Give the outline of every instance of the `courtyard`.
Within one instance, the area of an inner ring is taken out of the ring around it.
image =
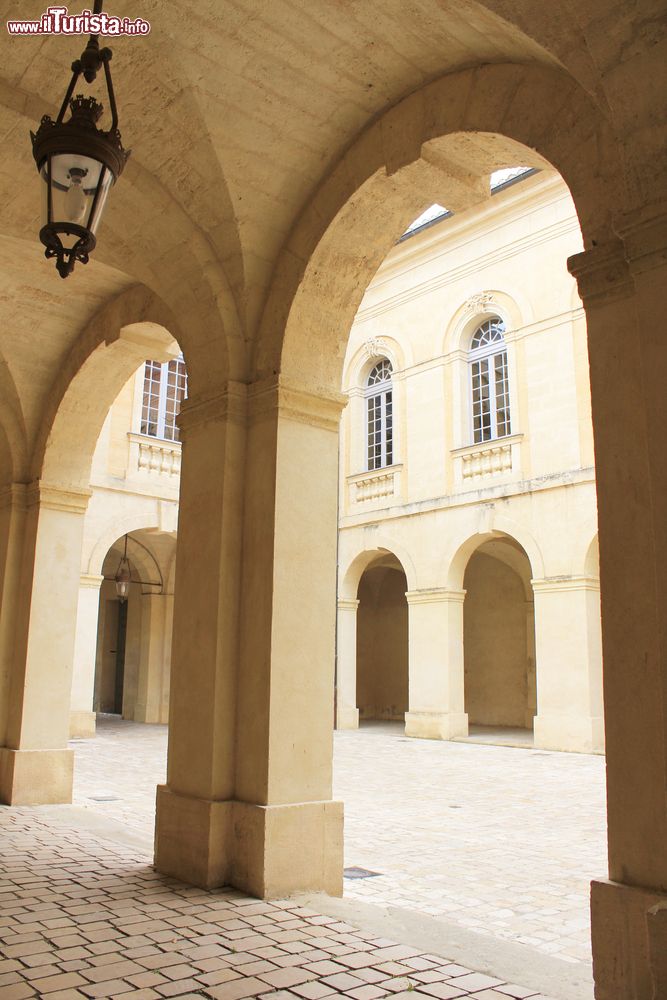
[[[376,723],[334,734],[334,796],[345,802],[345,867],[364,869],[373,876],[345,879],[345,900],[374,905],[384,912],[397,908],[431,919],[437,927],[470,931],[574,964],[590,965],[589,885],[591,878],[606,876],[604,760],[601,756],[559,753],[484,744],[406,739],[399,724]],[[96,740],[76,740],[75,805],[124,828],[149,855],[153,836],[155,786],[165,780],[167,727],[126,722],[112,716],[99,716]]]

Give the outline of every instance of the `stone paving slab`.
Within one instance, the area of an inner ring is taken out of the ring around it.
[[[56,1000],[89,1000],[119,997],[137,1000],[202,997],[214,1000],[315,1000],[343,996],[358,1000],[451,1000],[474,997],[478,1000],[552,1000],[541,994],[449,962],[447,958],[402,945],[305,907],[297,899],[261,903],[234,890],[204,891],[160,875],[150,867],[149,858],[133,849],[98,838],[86,830],[64,828],[32,809],[0,807],[0,844],[3,863],[0,869],[0,996],[5,1000],[41,997]],[[323,953],[331,958],[313,963],[313,953]],[[262,934],[255,933],[257,915],[261,915]],[[70,956],[74,950],[79,956],[73,971]],[[417,977],[430,971],[428,981]],[[401,975],[389,972],[399,965]],[[342,950],[346,962],[337,961]]]
[[[570,962],[591,962],[589,891],[591,878],[607,876],[604,757],[405,738],[399,724],[377,724],[334,734],[334,795],[345,802],[345,864],[381,873],[378,877],[345,881],[345,897],[378,905],[399,907],[451,921],[472,930],[519,943]],[[147,726],[100,715],[96,740],[71,742],[76,752],[75,802],[149,838],[153,835],[156,784],[165,781],[167,726]]]

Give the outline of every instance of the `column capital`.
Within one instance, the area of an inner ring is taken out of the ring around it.
[[[276,415],[280,417],[313,426],[317,426],[337,432],[341,413],[348,400],[347,394],[326,392],[318,394],[286,381],[282,376],[275,376],[253,383],[248,388],[250,421],[255,422]]]
[[[87,589],[99,589],[105,578],[101,575],[95,574],[84,574],[82,573],[80,577],[80,587]]]
[[[345,611],[356,611],[358,609],[360,602],[358,599],[353,599],[339,598],[337,604],[338,610]]]
[[[585,305],[612,302],[630,297],[634,292],[634,285],[626,256],[624,243],[619,237],[603,244],[594,246],[569,258],[567,262],[568,269],[577,282],[579,294]]]
[[[667,205],[653,203],[644,206],[631,213],[626,213],[615,222],[616,231],[624,243],[626,257],[633,272],[642,273],[667,264]]]
[[[81,514],[85,514],[93,490],[74,487],[67,487],[36,480],[29,484],[27,491],[27,507],[39,506],[46,509]]]
[[[433,603],[463,603],[466,595],[466,590],[452,590],[445,588],[427,588],[418,590],[405,592],[408,605],[426,604]]]
[[[240,382],[229,381],[222,392],[212,397],[199,398],[194,397],[183,402],[177,421],[182,436],[186,437],[193,429],[213,422],[228,421],[240,424],[245,424],[247,409],[247,387]]]
[[[600,591],[600,585],[599,578],[590,576],[560,576],[548,577],[541,579],[532,579],[531,584],[535,593],[540,593],[574,591]]]

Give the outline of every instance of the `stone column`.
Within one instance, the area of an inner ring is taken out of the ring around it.
[[[599,580],[587,577],[532,580],[535,599],[535,633],[538,713],[534,720],[535,746],[549,749],[598,753],[604,750],[601,643],[600,639]]]
[[[463,608],[465,592],[442,589],[426,589],[406,593],[409,615],[409,711],[405,717],[405,731],[408,736],[432,739],[447,739],[468,735],[468,721],[464,701]]]
[[[223,885],[232,879],[231,835],[235,779],[236,711],[238,662],[246,416],[246,387],[230,382],[219,397],[197,402],[192,398],[183,404],[179,418],[182,446],[182,457],[171,658],[167,784],[158,788],[157,800],[155,862],[158,870],[203,886]]]
[[[152,593],[142,595],[141,633],[140,654],[136,702],[134,712],[135,721],[147,723],[166,723],[168,719],[163,709],[168,636],[166,632],[168,617],[168,595]]]
[[[244,494],[240,488],[245,465],[241,421],[219,413],[195,424],[197,407],[189,406],[185,420],[174,620],[168,785],[158,794],[156,862],[159,869],[200,885],[231,884],[260,897],[277,896],[305,889],[342,893],[342,804],[331,802],[332,769],[338,421],[344,399],[315,397],[274,379],[250,387]],[[241,528],[243,536],[240,608]]]
[[[260,896],[274,896],[302,890],[342,894],[343,803],[332,802],[333,706],[336,592],[338,426],[345,396],[319,397],[275,378],[251,387],[245,506],[243,603],[239,686],[235,885]]]
[[[357,614],[360,600],[352,599],[338,599],[337,629],[336,712],[336,729],[357,729],[359,725],[359,711],[356,705],[357,657]]]
[[[1,629],[5,638],[11,630],[12,642],[4,647],[4,655],[9,654],[9,680],[4,691],[5,696],[3,745],[0,749],[0,802],[16,805],[71,802],[73,754],[67,747],[69,733],[72,674],[84,515],[90,493],[83,490],[63,490],[40,483],[33,484],[11,505],[24,508],[8,519],[15,559],[12,579],[6,582],[15,591],[8,602],[14,618]]]
[[[99,610],[100,588],[104,578],[98,575],[90,575],[82,574],[80,578],[73,662],[72,688],[70,714],[70,736],[77,737],[91,738],[95,736],[96,726],[96,716],[94,710],[94,696]]]
[[[667,216],[656,218],[636,212],[623,232],[623,240],[599,246],[573,257],[568,265],[577,278],[587,317],[598,496],[610,879],[592,883],[593,956],[597,1000],[653,1000],[664,992],[664,956],[667,952],[666,926],[659,914],[667,901],[667,464],[664,453],[667,436],[667,356],[662,319],[667,269]]]

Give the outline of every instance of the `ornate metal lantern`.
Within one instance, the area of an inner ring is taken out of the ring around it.
[[[120,561],[114,580],[118,598],[122,604],[129,597],[131,581],[131,570],[127,554],[127,547],[128,537],[126,533],[125,540],[124,553]]]
[[[32,132],[33,153],[43,184],[43,208],[40,238],[46,248],[45,257],[56,258],[56,268],[63,279],[72,272],[76,261],[86,264],[96,245],[96,234],[110,189],[122,172],[129,154],[123,148],[118,126],[118,117],[110,70],[111,49],[99,47],[98,36],[92,35],[80,59],[72,64],[73,76],[56,121],[45,115],[36,134]],[[104,70],[112,119],[109,131],[99,129],[97,125],[104,107],[92,97],[72,96],[81,74],[91,84],[103,66]],[[101,12],[102,0],[95,3],[95,13]],[[67,121],[63,120],[69,105],[71,116]]]

